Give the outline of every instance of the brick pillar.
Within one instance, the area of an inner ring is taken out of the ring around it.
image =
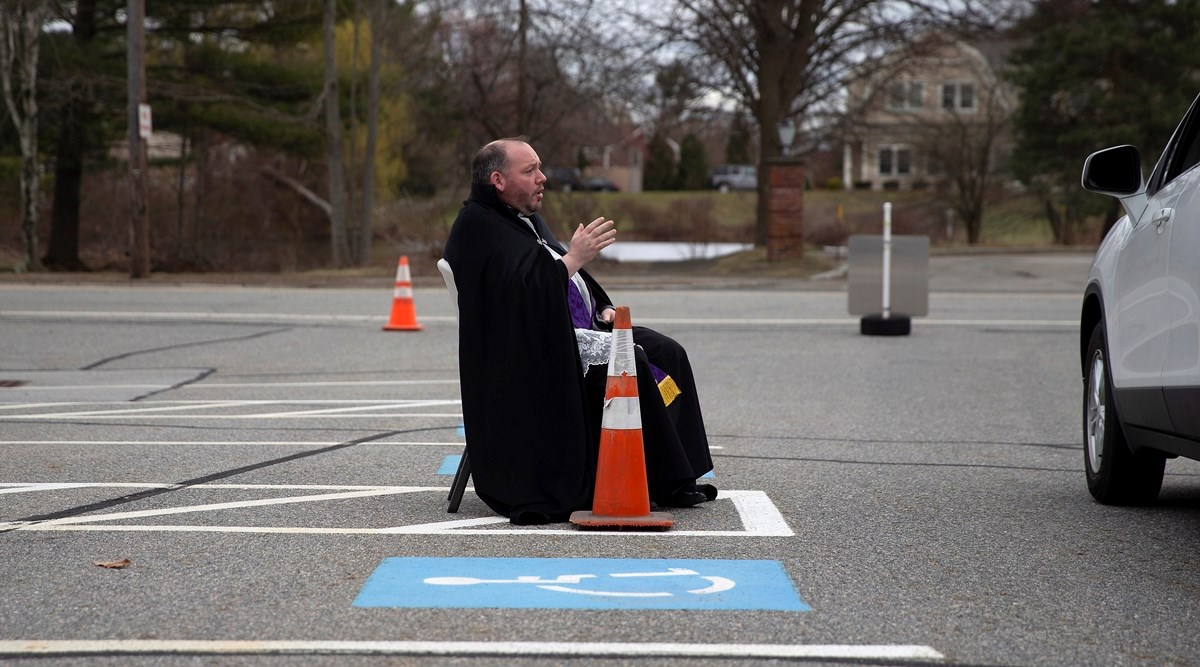
[[[803,207],[805,174],[805,164],[803,160],[792,158],[780,158],[767,161],[769,185],[767,261],[779,261],[799,259],[803,257],[804,249]]]

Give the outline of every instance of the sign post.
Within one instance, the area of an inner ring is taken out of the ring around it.
[[[925,236],[905,235],[894,236],[891,232],[891,202],[884,203],[883,236],[853,235],[849,238],[849,311],[851,315],[860,315],[860,333],[864,335],[902,336],[911,333],[911,317],[928,315],[928,282],[929,238]]]

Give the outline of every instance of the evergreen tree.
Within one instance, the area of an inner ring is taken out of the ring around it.
[[[1191,39],[1200,29],[1200,3],[1195,0],[1115,0],[1101,3],[1084,0],[1042,0],[1018,33],[1030,38],[1030,45],[1014,52],[1012,80],[1021,88],[1021,102],[1014,121],[1017,141],[1012,160],[1014,173],[1040,195],[1058,242],[1073,243],[1075,230],[1085,213],[1104,210],[1108,200],[1084,192],[1077,184],[1082,163],[1089,153],[1107,146],[1128,143],[1138,146],[1147,165],[1152,165],[1197,90],[1181,82],[1191,81],[1200,67],[1200,50],[1195,49]]]
[[[652,137],[647,150],[643,180],[643,188],[648,191],[661,190],[676,190],[676,170],[674,162],[674,153],[661,133],[656,132]]]
[[[54,176],[50,235],[43,263],[50,270],[79,270],[87,268],[79,258],[79,223],[83,176],[87,167],[104,159],[104,148],[112,140],[125,134],[127,121],[124,113],[126,92],[124,86],[111,84],[125,77],[124,45],[118,38],[125,33],[115,14],[127,4],[122,0],[90,0],[73,3],[72,12],[67,17],[71,32],[53,31],[46,34],[50,42],[43,74],[46,102],[43,116],[49,146],[54,146]]]
[[[706,150],[701,140],[694,133],[689,133],[682,140],[680,150],[680,159],[676,179],[677,188],[685,190],[701,190],[707,187],[709,167]]]
[[[282,0],[265,5],[255,1],[174,0],[147,3],[146,62],[149,100],[154,112],[154,129],[183,135],[186,148],[214,129],[248,144],[306,156],[318,154],[321,138],[311,110],[320,90],[319,73],[295,45],[313,38],[321,17],[308,0]],[[52,226],[45,263],[52,268],[85,269],[77,256],[82,177],[89,165],[100,160],[109,144],[126,133],[124,0],[82,0],[64,4],[67,13],[59,18],[70,24],[71,32],[47,31],[53,45],[43,71],[47,104],[43,114],[48,120],[56,158]]]
[[[306,0],[283,0],[271,3],[268,10],[255,1],[177,0],[149,5],[147,22],[156,27],[147,35],[148,73],[152,102],[157,102],[154,124],[180,131],[201,127],[227,134],[251,145],[274,148],[292,154],[314,156],[320,153],[321,137],[313,104],[321,90],[319,60],[308,55],[319,43],[320,7]]]

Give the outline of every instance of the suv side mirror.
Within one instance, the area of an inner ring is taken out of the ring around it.
[[[1095,152],[1085,159],[1082,176],[1082,187],[1089,191],[1117,197],[1125,197],[1139,193],[1144,188],[1140,156],[1138,150],[1133,145],[1122,145]]]

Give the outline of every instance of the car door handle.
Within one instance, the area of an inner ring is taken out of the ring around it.
[[[1174,208],[1162,208],[1159,213],[1152,218],[1151,222],[1161,231],[1163,225],[1169,222],[1173,216],[1174,212]]]

